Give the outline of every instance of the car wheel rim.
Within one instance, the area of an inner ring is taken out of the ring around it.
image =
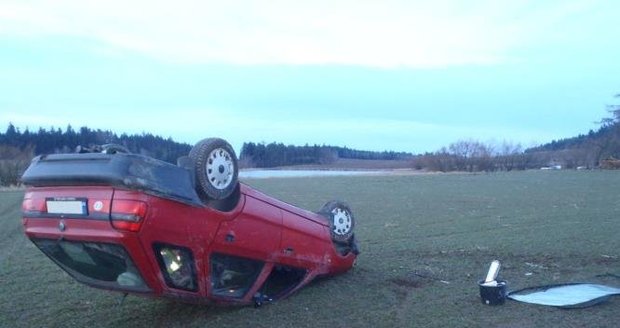
[[[332,211],[333,217],[333,232],[337,235],[343,236],[347,234],[351,231],[352,227],[352,221],[351,216],[349,212],[341,208],[337,208]]]
[[[213,187],[220,190],[228,187],[231,183],[233,179],[234,165],[231,154],[226,150],[222,148],[217,148],[210,153],[207,161],[206,170],[208,181]]]

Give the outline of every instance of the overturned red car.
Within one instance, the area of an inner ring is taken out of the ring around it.
[[[330,201],[317,213],[304,210],[268,196],[238,181],[237,159],[231,146],[223,139],[211,138],[199,142],[175,165],[130,152],[122,146],[106,145],[70,154],[54,154],[35,157],[21,179],[27,187],[23,204],[23,223],[26,236],[46,255],[76,280],[94,287],[148,296],[163,296],[187,301],[230,304],[261,304],[288,296],[317,277],[343,273],[351,268],[358,254],[353,230],[355,222],[350,208],[342,202]]]

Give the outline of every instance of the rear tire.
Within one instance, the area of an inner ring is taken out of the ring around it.
[[[199,195],[209,200],[221,200],[230,196],[236,190],[238,183],[238,163],[236,155],[231,145],[225,140],[218,138],[209,138],[200,141],[191,149],[189,156],[192,160],[196,177],[196,188]]]
[[[355,224],[355,219],[350,208],[346,203],[339,201],[329,201],[317,212],[328,220],[330,227],[330,234],[333,241],[340,243],[348,243],[353,237],[353,231]]]

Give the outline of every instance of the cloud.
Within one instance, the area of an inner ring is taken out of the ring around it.
[[[125,1],[45,0],[33,1],[10,0],[0,3],[0,35],[25,37],[65,36],[93,39],[112,49],[108,53],[117,53],[114,49],[131,51],[178,63],[228,63],[245,65],[262,64],[335,64],[380,67],[443,67],[455,65],[485,65],[509,62],[517,59],[509,56],[510,51],[524,44],[541,22],[553,23],[571,13],[570,7],[562,5],[567,10],[559,10],[557,6],[544,7],[526,2],[504,1],[409,1],[403,0],[367,1],[286,1],[282,0],[266,1]],[[544,13],[555,13],[551,20]]]

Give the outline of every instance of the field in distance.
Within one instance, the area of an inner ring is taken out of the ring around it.
[[[508,301],[504,306],[490,307],[480,303],[477,281],[483,278],[491,261],[498,258],[502,263],[501,276],[512,289],[555,283],[588,281],[620,286],[620,224],[619,171],[527,171],[522,172],[479,174],[355,176],[245,180],[250,184],[267,193],[310,210],[317,210],[329,199],[342,199],[349,203],[358,219],[356,230],[361,252],[357,265],[350,273],[316,282],[289,298],[257,309],[250,307],[232,308],[191,305],[165,300],[129,296],[121,307],[116,305],[121,294],[94,289],[77,283],[36,249],[22,234],[20,207],[23,191],[0,191],[0,276],[0,327],[84,326],[93,327],[475,327],[540,327],[551,326],[574,327],[615,327],[620,297],[611,298],[607,303],[583,310],[563,310]]]

